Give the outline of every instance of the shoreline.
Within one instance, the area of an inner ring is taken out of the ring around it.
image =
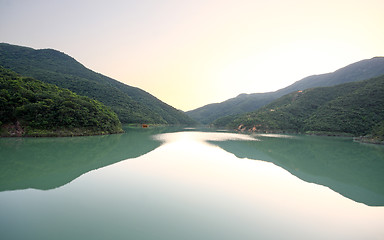
[[[361,137],[355,137],[354,136],[353,141],[361,143],[369,144],[384,145],[384,140],[375,138],[376,137],[363,136],[359,136]]]
[[[15,138],[19,137],[24,138],[24,137],[29,138],[36,137],[70,137],[91,136],[104,135],[117,134],[124,133],[124,130],[121,128],[114,131],[100,130],[91,129],[83,128],[63,128],[51,130],[52,129],[36,129],[24,128],[19,125],[15,124],[16,125],[5,125],[1,126],[0,133],[0,138]]]
[[[299,134],[308,135],[319,136],[340,137],[347,137],[352,139],[353,141],[361,143],[370,144],[380,145],[384,145],[384,140],[376,136],[377,137],[369,136],[370,135],[364,136],[354,136],[353,134],[347,133],[333,132],[311,131],[304,132],[286,131],[280,130],[258,131],[254,131],[251,129],[245,130],[247,129],[244,128],[240,129],[231,129],[237,132],[244,133],[253,133],[274,134]]]

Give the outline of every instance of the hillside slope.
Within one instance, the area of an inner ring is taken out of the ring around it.
[[[254,112],[243,114],[233,119],[228,119],[228,121],[217,121],[216,125],[243,130],[262,132],[305,132],[326,133],[349,134],[356,136],[371,134],[383,125],[384,119],[384,74],[383,76],[363,81],[342,84],[331,87],[322,87],[309,89],[288,94],[278,99]]]
[[[310,76],[296,82],[289,86],[274,92],[264,93],[242,94],[234,98],[218,103],[211,104],[186,112],[190,117],[202,123],[207,124],[219,118],[231,115],[245,113],[254,111],[263,106],[282,96],[295,91],[316,87],[332,86],[348,82],[358,81],[380,76],[384,74],[384,57],[375,57],[375,58],[363,60],[349,65],[331,73]]]
[[[112,108],[117,114],[122,123],[150,123],[173,124],[189,124],[195,122],[184,113],[174,108],[165,103],[148,93],[138,88],[126,85],[113,79],[92,71],[88,69],[71,57],[61,52],[50,49],[35,50],[30,48],[12,45],[4,43],[0,43],[0,65],[12,70],[22,75],[27,76],[68,89],[80,95],[84,95],[97,100]]]
[[[122,132],[121,124],[116,114],[104,105],[99,102],[83,96],[79,96],[68,90],[27,77],[22,77],[11,71],[0,67],[0,136],[56,136],[89,135],[113,133]]]

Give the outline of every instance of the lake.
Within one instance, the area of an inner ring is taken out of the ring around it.
[[[146,129],[125,128],[126,133],[117,135],[65,138],[1,138],[0,144],[0,239],[154,239],[187,239],[338,239],[381,239],[384,235],[384,146],[357,143],[348,138],[293,135],[251,135],[205,129],[184,129],[161,127],[151,127]]]

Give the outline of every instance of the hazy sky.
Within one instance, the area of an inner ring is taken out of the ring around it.
[[[309,75],[330,72],[354,62],[376,56],[384,56],[384,0],[378,0],[232,0],[192,0],[139,0],[135,1],[117,0],[0,0],[0,41],[39,49],[44,48],[52,48],[68,54],[89,68],[132,86],[140,87],[168,104],[183,110],[190,110],[209,103],[218,102],[234,97],[241,93],[273,91],[286,86]]]

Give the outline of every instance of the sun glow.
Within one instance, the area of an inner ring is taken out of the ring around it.
[[[345,43],[337,43],[326,40],[314,40],[310,41],[299,41],[278,45],[266,51],[257,53],[241,58],[236,59],[218,68],[216,76],[217,82],[237,83],[231,87],[242,93],[265,92],[274,91],[289,85],[305,77],[316,74],[320,74],[334,71],[343,66],[344,62],[351,62],[361,60],[353,58],[353,45]],[[345,57],[342,58],[334,58],[334,53]]]

